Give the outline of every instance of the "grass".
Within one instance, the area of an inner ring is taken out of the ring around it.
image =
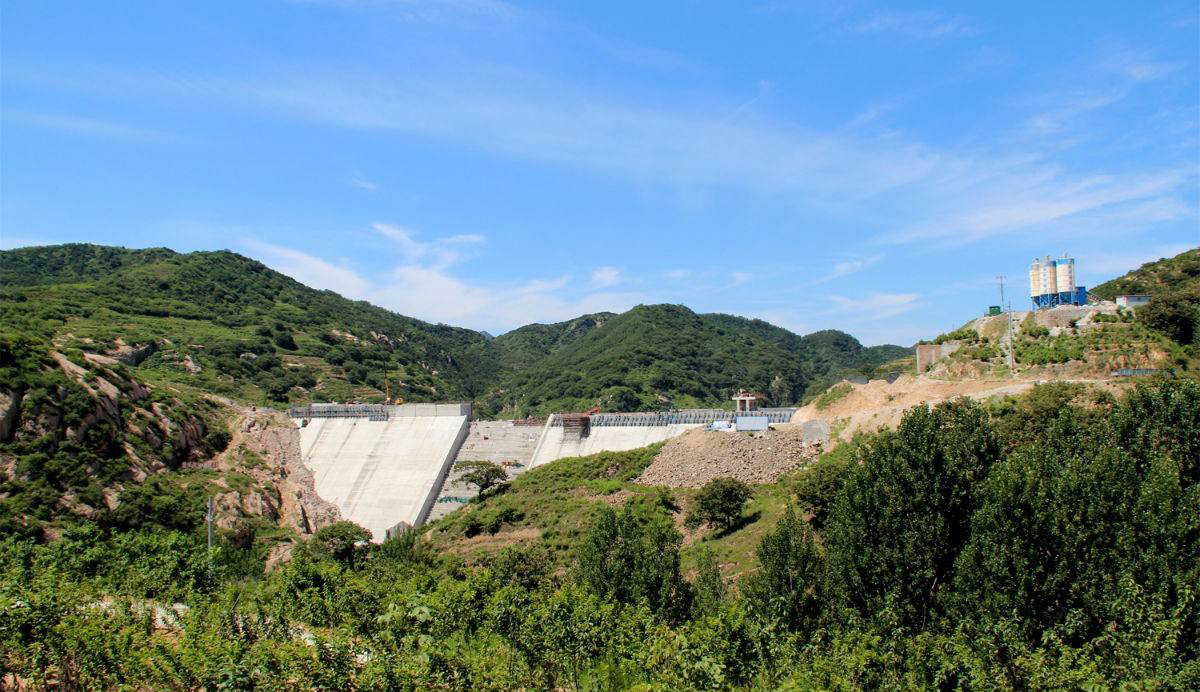
[[[845,397],[853,390],[849,383],[843,382],[830,388],[815,400],[815,405],[818,410],[824,410],[839,400]]]
[[[576,548],[604,507],[619,507],[627,503],[662,508],[671,513],[682,532],[683,519],[698,489],[645,486],[634,482],[662,447],[662,443],[626,452],[605,452],[590,456],[561,459],[520,475],[499,492],[473,502],[424,528],[427,539],[434,551],[461,556],[470,564],[480,564],[509,546],[544,542],[560,569],[570,570]],[[684,573],[694,572],[699,551],[711,547],[727,580],[737,578],[757,568],[756,549],[764,533],[773,528],[794,496],[795,481],[807,470],[801,469],[775,483],[751,485],[753,494],[743,511],[744,522],[728,533],[706,527],[689,533],[681,555]]]

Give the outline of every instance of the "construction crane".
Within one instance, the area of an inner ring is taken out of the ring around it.
[[[398,397],[393,399],[390,386],[390,380],[385,373],[385,405],[399,405],[403,404],[403,399]]]

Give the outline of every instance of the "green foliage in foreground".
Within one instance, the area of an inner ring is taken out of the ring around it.
[[[1046,406],[1047,400],[1072,401],[1072,392],[1051,390],[1036,403],[994,406],[962,401],[909,411],[897,430],[858,440],[831,481],[807,485],[807,498],[835,497],[820,530],[788,510],[756,549],[761,568],[727,591],[706,557],[694,579],[680,572],[679,539],[662,507],[642,501],[600,510],[571,549],[579,568],[560,572],[543,544],[507,551],[475,569],[430,553],[430,544],[412,532],[344,561],[312,543],[296,547],[291,562],[268,574],[254,574],[222,547],[209,568],[198,540],[172,530],[71,534],[48,546],[10,538],[0,544],[0,659],[6,683],[67,689],[608,690],[818,690],[895,689],[992,690],[1103,689],[1192,690],[1200,684],[1200,386],[1189,381],[1167,381],[1137,388],[1125,400]],[[609,457],[614,478],[642,464],[639,449],[627,467]],[[570,477],[593,467],[577,463],[561,473]]]

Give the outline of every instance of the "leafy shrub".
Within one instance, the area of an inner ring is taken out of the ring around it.
[[[707,523],[724,531],[730,531],[741,519],[744,506],[752,494],[750,488],[742,481],[732,478],[716,478],[705,484],[696,495],[686,519],[687,524],[692,527]]]

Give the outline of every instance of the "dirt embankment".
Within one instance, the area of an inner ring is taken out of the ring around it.
[[[675,487],[699,487],[711,480],[721,477],[733,477],[748,483],[768,483],[776,481],[783,475],[807,463],[819,454],[819,446],[805,443],[803,430],[798,426],[783,426],[766,432],[744,433],[694,429],[667,442],[651,464],[636,481],[641,484]]]
[[[834,434],[842,439],[847,439],[857,431],[871,432],[881,428],[896,428],[905,411],[911,407],[927,403],[931,405],[961,397],[983,400],[993,397],[1019,394],[1032,388],[1039,381],[1030,379],[987,379],[939,380],[921,376],[904,375],[890,384],[883,380],[873,380],[866,384],[851,384],[848,393],[821,409],[814,403],[801,408],[793,415],[792,423],[801,423],[815,420],[828,421]],[[1117,386],[1105,380],[1063,379],[1111,388]]]

